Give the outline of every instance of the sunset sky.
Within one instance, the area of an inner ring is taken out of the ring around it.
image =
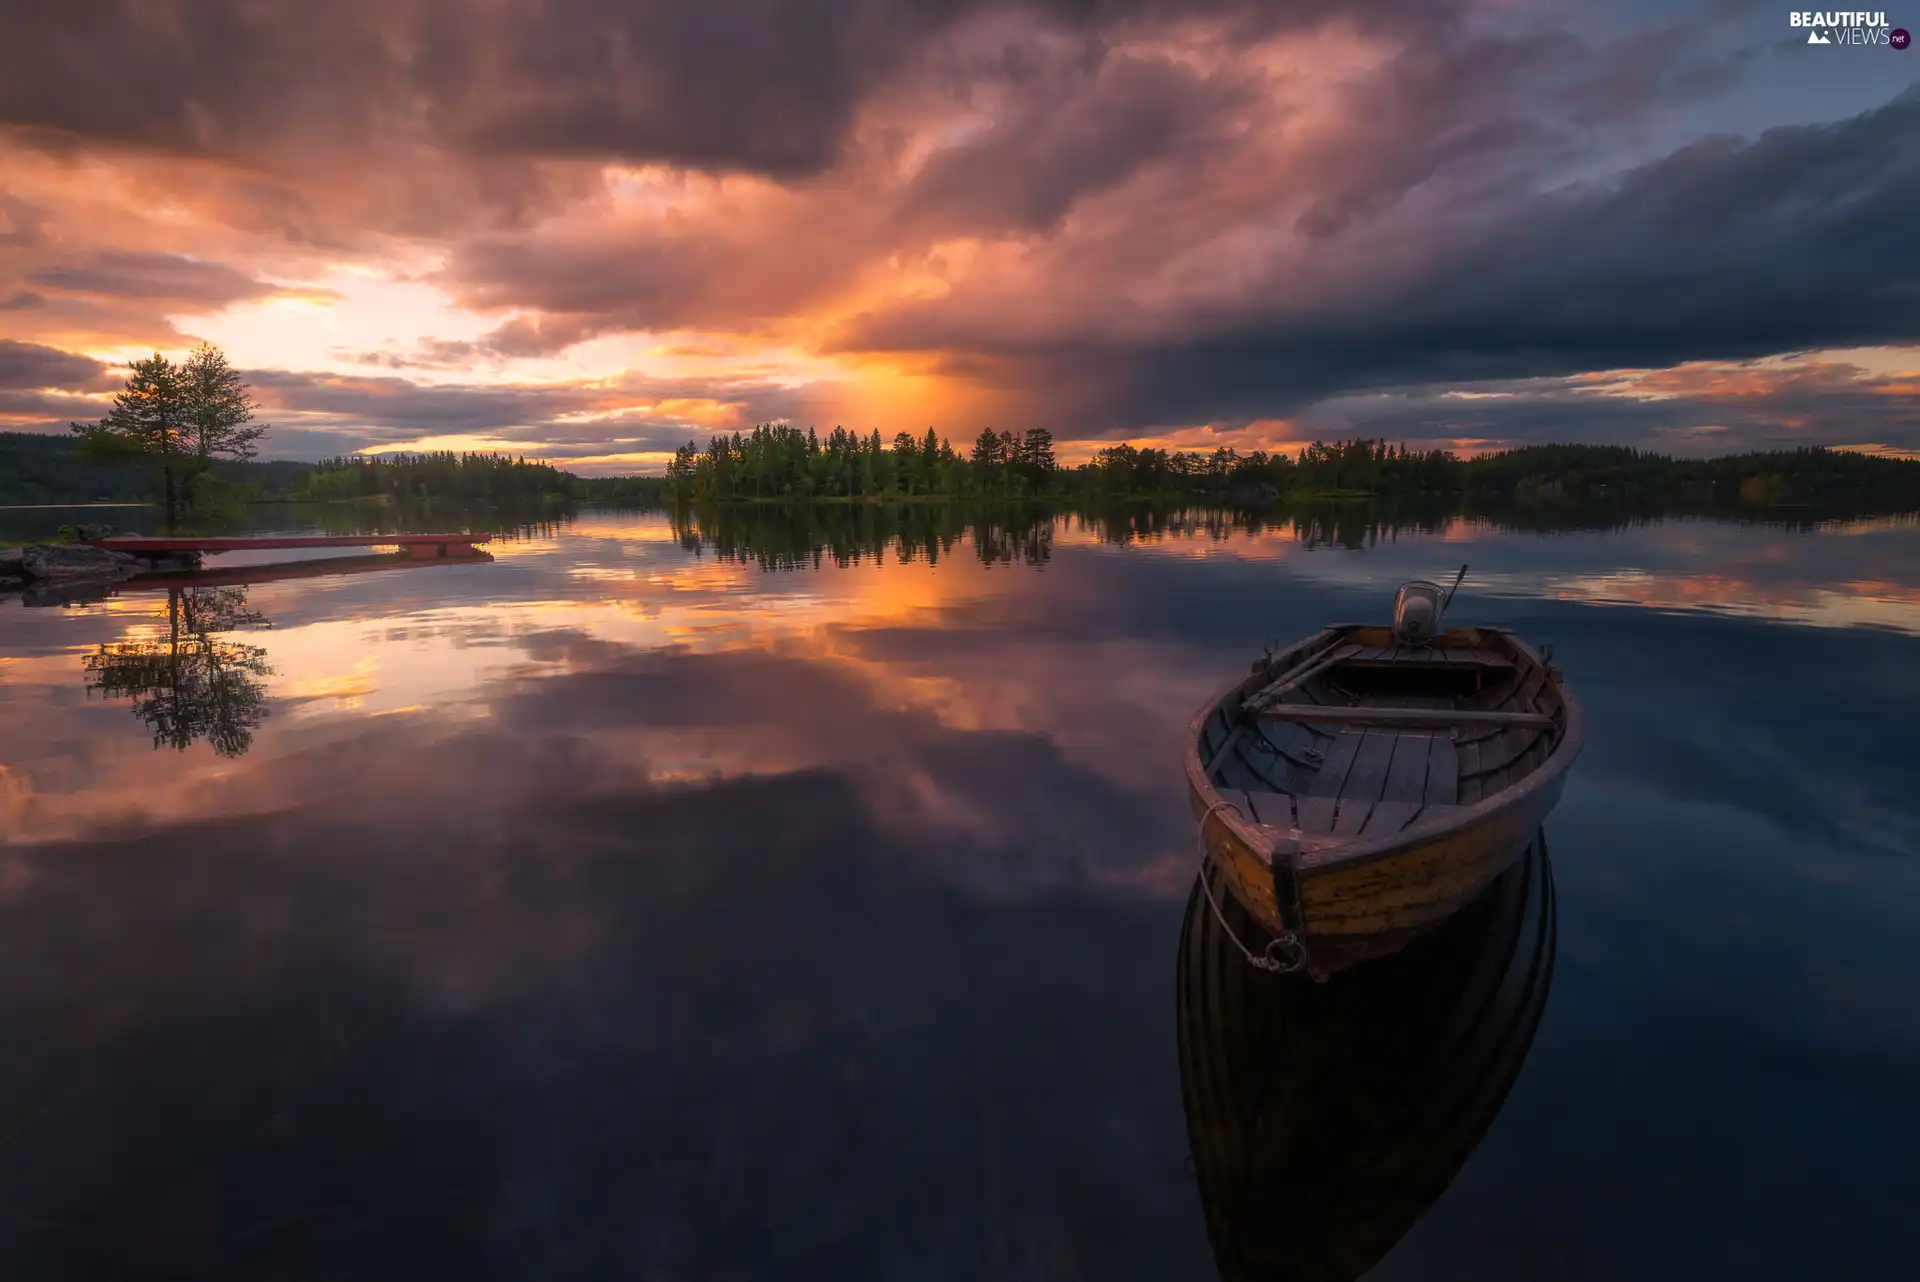
[[[1920,452],[1920,54],[1883,45],[1809,47],[1784,6],[1747,3],[1530,4],[1519,0],[1029,0],[65,0],[14,7],[0,50],[0,430],[55,431],[101,415],[129,357],[213,340],[248,374],[273,425],[268,456],[312,458],[366,448],[501,448],[592,472],[659,471],[677,443],[770,420],[972,438],[983,428],[1051,427],[1070,462],[1112,440],[1248,449],[1357,433],[1472,450],[1542,440],[1618,442],[1689,454],[1808,443]],[[1920,28],[1920,0],[1891,23]]]

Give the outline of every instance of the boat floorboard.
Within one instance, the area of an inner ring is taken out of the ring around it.
[[[1260,823],[1273,827],[1286,829],[1294,826],[1295,820],[1292,795],[1284,793],[1269,792],[1250,794],[1250,799],[1256,811],[1256,817]]]
[[[1297,798],[1298,822],[1302,832],[1323,835],[1332,833],[1337,805],[1337,798],[1326,796],[1307,795]]]
[[[1243,738],[1233,754],[1242,768],[1262,785],[1259,789],[1249,788],[1250,791],[1269,790],[1283,792],[1290,792],[1288,773],[1276,755],[1250,749],[1249,739]],[[1254,737],[1253,744],[1265,741]]]
[[[1256,822],[1254,810],[1249,795],[1244,789],[1221,787],[1216,790],[1220,800],[1238,810],[1244,819],[1250,822]]]
[[[1480,744],[1476,741],[1463,741],[1458,744],[1458,786],[1457,797],[1459,804],[1470,805],[1479,800],[1481,779],[1478,770]]]
[[[1379,797],[1380,802],[1408,802],[1419,803],[1423,800],[1431,746],[1435,736],[1429,732],[1402,730],[1396,734],[1392,760]]]
[[[1341,789],[1333,831],[1335,835],[1357,835],[1362,831],[1368,815],[1384,787],[1398,737],[1397,732],[1369,730],[1363,736],[1350,771]]]
[[[1223,788],[1218,790],[1221,798],[1235,807],[1246,821],[1278,828],[1290,828],[1293,822],[1291,797],[1287,793]]]
[[[1423,807],[1421,802],[1383,801],[1374,804],[1360,835],[1370,838],[1394,835],[1414,820]]]
[[[1558,735],[1535,727],[1463,724],[1454,728],[1273,720],[1248,725],[1235,715],[1238,705],[1228,699],[1204,723],[1200,746],[1212,780],[1250,822],[1322,835],[1388,836],[1445,808],[1472,805],[1514,784],[1550,756]],[[1285,701],[1311,708],[1343,707],[1557,714],[1561,705],[1544,667],[1496,648],[1397,647],[1347,644],[1304,657],[1266,686],[1270,690],[1305,672],[1305,679],[1282,692]],[[1415,678],[1413,690],[1385,688],[1358,669],[1408,666],[1473,670],[1475,689],[1449,692]]]
[[[1451,736],[1435,735],[1429,750],[1427,775],[1423,792],[1423,801],[1428,805],[1457,803],[1459,788],[1459,753]]]
[[[1311,795],[1337,797],[1351,767],[1364,736],[1359,729],[1345,728],[1333,736],[1329,746],[1325,751],[1323,763],[1309,791]]]

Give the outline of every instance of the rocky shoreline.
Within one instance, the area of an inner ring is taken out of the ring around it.
[[[150,557],[79,543],[75,544],[33,544],[18,548],[0,549],[0,596],[19,592],[27,605],[55,604],[103,594],[113,585],[146,573],[198,570],[202,554],[189,552]]]

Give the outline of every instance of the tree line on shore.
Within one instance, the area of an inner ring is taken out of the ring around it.
[[[277,497],[313,501],[382,498],[407,500],[437,498],[503,503],[573,498],[579,478],[550,465],[495,453],[436,451],[336,457],[312,465],[281,490]]]
[[[1047,499],[1099,503],[1168,500],[1254,507],[1287,499],[1448,496],[1532,502],[1652,499],[1687,501],[1735,500],[1747,505],[1777,505],[1818,499],[1920,505],[1920,461],[1811,447],[1684,460],[1630,447],[1568,444],[1529,446],[1467,458],[1442,449],[1417,450],[1370,438],[1308,443],[1292,453],[1219,447],[1207,453],[1120,444],[1099,449],[1090,461],[1073,468],[1057,464],[1051,433],[1040,427],[1019,435],[985,430],[964,455],[930,428],[922,438],[902,431],[886,446],[877,430],[865,437],[837,428],[824,437],[784,425],[761,425],[749,433],[713,436],[704,451],[690,441],[678,450],[664,480],[664,495],[677,504],[936,497],[972,500]]]
[[[74,437],[29,433],[0,433],[0,504],[137,503],[160,497],[164,508],[165,467],[172,466],[176,480],[176,519],[191,520],[244,502],[381,500],[403,502],[446,500],[520,505],[575,502],[658,507],[665,499],[663,477],[581,477],[540,462],[483,452],[395,452],[376,456],[354,455],[313,462],[230,458],[146,457],[122,450],[106,457],[84,448]],[[191,487],[179,482],[188,465],[195,470]]]
[[[1565,507],[1589,505],[1716,512],[1791,505],[1867,511],[1920,510],[1920,462],[1815,448],[1682,460],[1626,447],[1545,444],[1464,459],[1444,451],[1410,451],[1375,440],[1309,444],[1296,452],[1179,452],[1121,444],[1104,448],[1079,468],[1057,465],[1047,433],[997,434],[994,448],[961,454],[934,434],[897,436],[891,448],[843,431],[824,437],[777,425],[678,452],[666,476],[582,477],[541,462],[482,452],[407,452],[339,457],[315,463],[242,461],[187,449],[160,454],[154,487],[165,502],[167,470],[173,473],[176,517],[202,509],[208,500],[443,500],[497,504],[577,504],[643,507],[765,502],[1038,501],[1101,507],[1140,502],[1249,508],[1330,498]],[[132,501],[146,497],[148,482],[123,448],[77,452],[69,440],[30,434],[0,434],[0,503]]]
[[[823,437],[813,427],[804,431],[786,424],[762,424],[747,434],[715,435],[703,451],[690,441],[677,451],[666,472],[666,491],[677,502],[712,502],[942,496],[998,499],[1042,497],[1052,492],[1058,471],[1050,431],[1032,428],[1021,435],[983,430],[969,455],[961,455],[930,427],[922,438],[902,430],[886,445],[877,428],[865,437],[837,426]]]

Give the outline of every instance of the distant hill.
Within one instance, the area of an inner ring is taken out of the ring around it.
[[[661,502],[665,482],[658,477],[582,478],[538,462],[491,454],[438,452],[327,459],[319,462],[281,460],[215,464],[212,471],[249,499],[322,500],[383,497],[406,500],[452,498],[498,502],[569,500],[616,505],[651,505]],[[70,504],[147,501],[152,495],[152,477],[140,464],[97,465],[78,458],[75,439],[64,435],[0,433],[0,505]]]
[[[142,470],[123,466],[100,466],[83,462],[75,456],[74,442],[68,437],[27,433],[0,433],[0,504],[38,504],[143,501],[148,497],[148,481]]]
[[[138,465],[100,465],[82,461],[76,454],[74,438],[63,435],[0,432],[0,505],[17,505],[147,501],[151,496],[151,484],[146,469]],[[300,460],[217,464],[213,472],[227,480],[268,494],[288,489],[315,467]]]

